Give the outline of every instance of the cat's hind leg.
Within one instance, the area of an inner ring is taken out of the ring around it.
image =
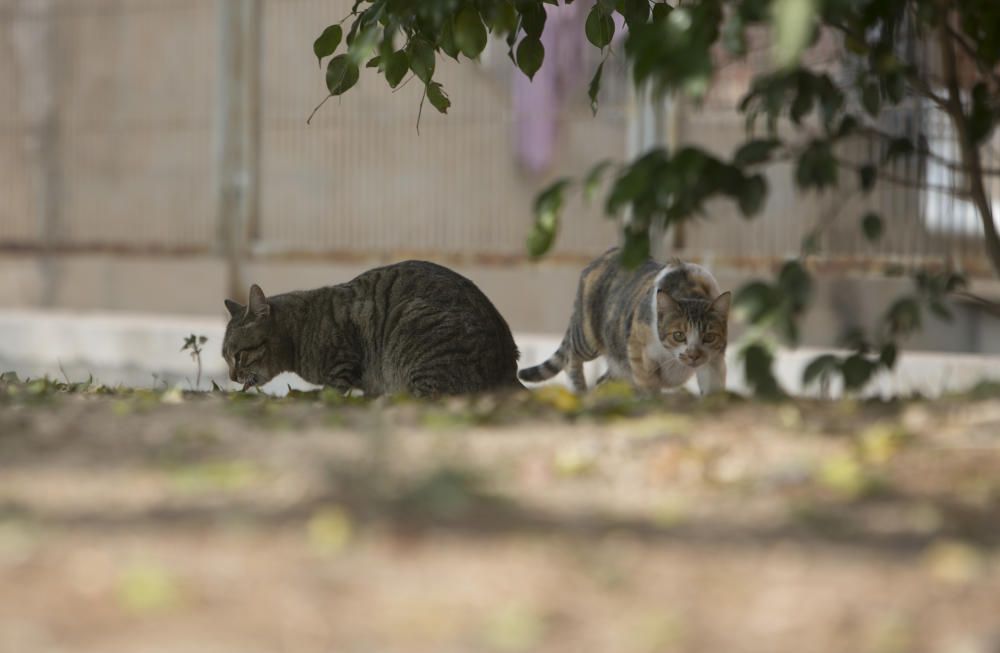
[[[437,399],[443,396],[449,395],[462,394],[457,390],[450,384],[442,382],[442,380],[430,375],[418,375],[409,379],[406,385],[406,394],[416,399]]]
[[[574,354],[570,354],[569,361],[566,370],[574,389],[578,393],[582,393],[586,392],[587,388],[586,378],[583,365],[584,361],[579,357]]]
[[[595,383],[595,387],[599,386],[612,381],[620,380],[623,378],[620,372],[616,371],[609,361],[607,367],[601,375],[600,375]]]

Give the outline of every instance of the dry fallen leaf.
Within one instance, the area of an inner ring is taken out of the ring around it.
[[[307,533],[309,545],[315,552],[325,555],[334,555],[343,551],[350,541],[353,534],[353,527],[350,515],[338,506],[332,506],[317,511],[309,520],[307,526]]]

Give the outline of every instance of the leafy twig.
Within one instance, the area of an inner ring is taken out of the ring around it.
[[[310,125],[313,118],[318,111],[332,96],[334,95],[330,94],[323,99],[313,110],[307,119],[306,124]]]
[[[194,387],[196,390],[200,385],[200,381],[202,373],[202,365],[201,354],[203,350],[202,346],[207,342],[208,338],[203,335],[199,335],[191,334],[184,340],[184,344],[180,351],[190,350],[192,359],[197,363],[197,375]]]

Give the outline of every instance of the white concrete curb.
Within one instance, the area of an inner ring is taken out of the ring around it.
[[[184,339],[192,333],[208,337],[203,356],[202,388],[209,388],[213,380],[223,387],[233,387],[228,383],[226,367],[219,353],[225,326],[224,319],[120,313],[80,313],[64,311],[21,310],[1,310],[0,315],[0,371],[13,370],[22,376],[62,376],[63,371],[74,381],[87,378],[90,373],[101,383],[146,386],[158,383],[193,385],[196,367],[188,352],[180,351]],[[881,374],[868,393],[886,396],[919,392],[927,396],[937,396],[943,392],[964,390],[985,379],[1000,381],[1000,357],[959,354],[903,351],[893,374]],[[776,376],[791,392],[802,393],[801,374],[808,362],[824,350],[799,349],[794,351],[780,350],[776,353]],[[520,366],[525,367],[542,361],[559,347],[560,335],[523,333],[514,335],[522,353]],[[736,347],[730,347],[729,388],[736,391],[746,391]],[[264,387],[270,392],[283,395],[289,385],[298,389],[313,388],[293,375],[283,375]],[[592,382],[599,375],[604,363],[596,361],[587,366],[588,377]],[[565,374],[554,380],[565,384]]]

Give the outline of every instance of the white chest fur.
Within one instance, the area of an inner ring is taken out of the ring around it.
[[[682,385],[688,381],[696,371],[692,368],[681,362],[657,340],[646,345],[645,352],[645,358],[648,365],[658,366],[658,375],[664,387],[673,388]]]

